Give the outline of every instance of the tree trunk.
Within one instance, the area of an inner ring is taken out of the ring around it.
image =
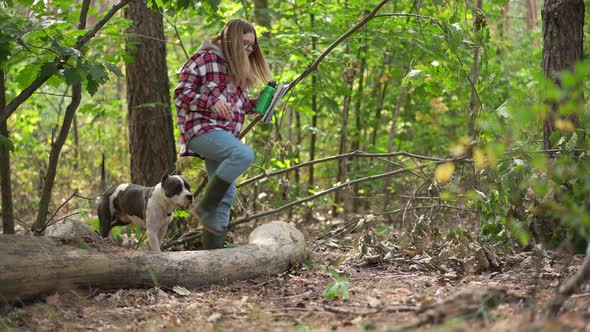
[[[254,10],[255,22],[260,25],[264,27],[271,28],[271,17],[268,6],[268,0],[254,0]],[[264,38],[270,38],[270,30],[263,33]]]
[[[406,87],[402,84],[403,76],[400,80],[400,89],[393,116],[391,121],[391,125],[389,135],[387,148],[387,152],[390,153],[393,151],[393,144],[395,136],[395,132],[397,121],[406,93]],[[384,186],[384,191],[385,193],[383,203],[383,207],[386,211],[390,203],[391,197],[391,193],[390,189],[392,180],[390,178],[386,178]],[[386,166],[386,172],[390,172],[392,169],[392,165],[388,163]],[[408,69],[405,73],[407,74],[409,71]],[[413,51],[413,46],[410,50]]]
[[[476,135],[476,121],[478,110],[478,99],[476,87],[476,84],[478,80],[479,70],[479,60],[480,46],[476,45],[473,50],[473,64],[471,74],[471,95],[469,107],[469,135],[471,139],[475,139]],[[476,34],[481,27],[477,24],[479,15],[483,15],[482,5],[483,0],[477,0],[477,7],[475,11],[474,28]]]
[[[390,71],[390,63],[391,57],[389,51],[384,51],[381,69],[375,89],[374,93],[378,95],[378,105],[375,111],[374,122],[371,138],[371,143],[372,150],[376,150],[377,142],[377,138],[381,122],[381,113],[383,109],[384,104],[390,76],[389,69]]]
[[[6,234],[14,234],[15,230],[14,223],[14,217],[12,195],[10,159],[10,150],[7,145],[0,142],[0,182],[2,202],[2,210],[1,210],[3,233]],[[0,116],[6,105],[6,101],[4,72],[0,67]],[[0,120],[0,135],[8,140],[9,136],[6,120]]]
[[[0,236],[0,278],[0,297],[4,303],[12,303],[21,300],[27,300],[59,290],[90,287],[103,289],[134,288],[157,286],[167,287],[180,286],[192,288],[213,283],[219,283],[275,274],[288,270],[292,265],[301,262],[304,254],[305,244],[303,235],[291,224],[279,221],[274,221],[257,227],[250,235],[249,243],[243,246],[217,250],[170,252],[158,253],[150,251],[138,251],[107,253],[90,250],[73,249],[62,244],[54,239],[44,237],[33,239],[25,236],[9,235]]]
[[[317,100],[317,79],[315,75],[313,75],[311,84],[313,93],[311,97],[311,105],[313,114],[312,117],[312,126],[310,144],[309,152],[309,156],[310,160],[315,160],[315,154],[317,131],[317,121],[318,117]],[[314,167],[312,164],[309,169],[309,175],[307,187],[307,193],[309,194],[314,191]],[[317,48],[317,37],[312,36],[312,50],[314,55]],[[312,209],[308,208],[305,214],[305,220],[311,220],[312,214]],[[313,31],[315,23],[315,18],[313,14],[310,17],[310,26]]]
[[[528,31],[532,31],[536,28],[537,24],[537,1],[535,0],[525,0],[525,6],[527,11],[526,22],[527,29]]]
[[[296,152],[295,156],[298,163],[301,163],[301,151],[300,147],[302,146],[303,138],[301,119],[301,115],[300,112],[293,110],[290,111],[294,114],[295,118],[296,144],[295,150]],[[297,168],[294,175],[296,187],[295,190],[295,195],[298,196],[300,195],[301,173],[299,168]]]
[[[37,235],[43,235],[47,224],[47,216],[49,209],[50,202],[58,166],[61,150],[65,143],[69,134],[74,115],[81,101],[81,95],[82,83],[74,83],[72,86],[72,96],[70,104],[67,106],[62,125],[58,136],[55,142],[52,144],[48,163],[44,181],[38,210],[36,220],[32,227],[32,231]]]
[[[343,99],[341,126],[341,135],[339,145],[339,150],[338,154],[344,154],[348,149],[348,129],[350,108],[352,97],[353,87],[356,71],[356,59],[347,61],[343,74],[343,80],[346,87],[346,92]],[[342,206],[343,215],[342,218],[346,221],[349,210],[347,202],[343,198],[343,191],[336,191],[334,194],[334,205],[332,211],[332,216],[338,216],[340,211],[339,207]],[[344,183],[348,177],[348,158],[343,158],[338,161],[338,166],[336,182],[339,183]],[[347,40],[344,54],[350,55],[350,44]],[[349,10],[348,1],[344,1],[345,10]],[[346,22],[347,29],[350,29],[350,25],[348,21]]]
[[[339,145],[339,150],[338,154],[344,154],[348,149],[348,133],[349,113],[355,73],[355,65],[353,61],[349,61],[347,64],[344,72],[345,74],[343,78],[346,85],[346,93],[343,98],[341,125],[341,135]],[[347,205],[343,198],[343,194],[342,191],[336,191],[334,195],[334,202],[335,204],[332,211],[334,216],[339,216],[339,207],[343,205],[343,213],[344,211],[343,219],[346,219],[349,209],[345,206]],[[339,160],[336,181],[338,183],[345,183],[348,177],[348,158],[343,158]],[[347,55],[349,52],[349,47],[347,44],[345,52]]]
[[[393,145],[395,137],[395,132],[398,118],[407,92],[406,91],[407,87],[403,85],[403,78],[409,73],[413,60],[408,63],[404,76],[401,77],[400,82],[400,88],[399,95],[395,107],[391,122],[387,148],[387,152],[390,153],[393,151]],[[386,211],[390,203],[391,195],[390,189],[391,183],[391,179],[387,178],[385,182],[384,189],[385,195],[383,203],[383,207]],[[410,49],[408,53],[411,57],[414,53],[414,51],[416,44],[416,39],[415,36],[412,40]],[[421,0],[415,2],[416,8],[416,14],[418,15],[420,11],[421,5]],[[386,167],[386,172],[390,172],[392,169],[392,165],[388,163]]]
[[[161,14],[148,8],[144,0],[135,0],[130,2],[128,6],[124,11],[124,16],[134,22],[128,32],[133,38],[127,41],[126,49],[135,58],[126,66],[129,139],[131,161],[130,166],[132,182],[138,184],[146,186],[152,186],[159,182],[163,175],[175,171],[176,152],[173,134],[173,127],[170,106],[169,83],[167,69],[165,39],[163,32],[163,20]]]
[[[546,0],[542,9],[543,27],[543,39],[544,43],[543,52],[543,67],[545,76],[554,81],[557,85],[561,86],[561,73],[566,70],[572,71],[574,64],[581,60],[583,55],[583,46],[584,4],[583,0]],[[544,148],[548,150],[553,148],[553,143],[550,136],[555,129],[555,115],[558,108],[558,104],[552,104],[549,113],[544,121],[543,131],[544,135]],[[575,124],[575,113],[569,117]]]
[[[365,87],[364,82],[365,71],[367,66],[366,60],[367,54],[367,30],[365,25],[364,29],[365,33],[365,43],[361,51],[359,49],[360,67],[359,73],[358,75],[359,79],[355,107],[355,131],[351,136],[355,138],[352,141],[352,151],[357,151],[359,150],[366,151],[366,149],[361,147],[361,142],[365,142],[367,139],[365,135],[367,133],[362,129],[367,127],[366,122],[362,120],[367,117],[368,112],[362,109],[362,101],[368,99],[364,94]],[[363,200],[360,199],[361,195],[360,190],[360,184],[355,184],[352,188],[354,195],[354,197],[351,204],[345,200],[346,206],[352,206],[352,213],[359,213],[359,208]],[[351,164],[357,177],[361,172],[361,165],[358,159],[353,159]]]

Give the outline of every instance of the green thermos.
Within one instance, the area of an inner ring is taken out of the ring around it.
[[[256,112],[262,114],[264,114],[268,108],[270,104],[276,90],[276,82],[272,79],[264,89],[258,100],[258,102],[256,108]]]

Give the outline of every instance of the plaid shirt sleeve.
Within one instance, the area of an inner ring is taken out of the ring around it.
[[[179,83],[175,89],[174,98],[176,106],[188,111],[207,111],[218,102],[223,89],[223,84],[225,81],[225,75],[222,70],[222,65],[218,56],[211,52],[196,53],[182,68],[179,79]]]

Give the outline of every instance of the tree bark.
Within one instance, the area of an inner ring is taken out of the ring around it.
[[[268,0],[254,0],[254,10],[255,22],[260,25],[267,28],[271,28],[271,16],[269,12]],[[266,38],[270,38],[270,31],[267,31],[262,34]]]
[[[473,50],[473,64],[471,74],[471,95],[469,107],[469,135],[472,139],[476,139],[476,122],[477,114],[479,109],[477,93],[476,84],[478,80],[479,72],[479,60],[480,46],[476,45]],[[477,6],[474,17],[477,23],[477,17],[482,13],[482,4],[483,0],[477,0]],[[474,30],[476,34],[480,28],[474,23]]]
[[[365,130],[367,121],[363,120],[368,117],[364,115],[369,113],[362,108],[362,102],[368,98],[364,95],[365,86],[364,81],[365,71],[367,68],[367,30],[364,26],[365,36],[365,43],[362,49],[359,51],[360,67],[358,75],[359,79],[355,107],[355,132],[350,136],[354,137],[351,150],[356,151],[366,150],[366,148],[361,146],[361,142],[363,142],[367,139]],[[360,198],[360,184],[355,184],[352,188],[355,197],[353,199],[351,204],[345,201],[345,206],[352,206],[352,213],[358,213],[360,205],[362,201]],[[356,174],[361,174],[361,166],[357,160],[352,160],[351,166]]]
[[[10,156],[10,148],[0,142],[0,182],[2,202],[2,208],[1,212],[3,232],[5,234],[14,234],[15,230],[14,223],[14,218],[11,181]],[[0,67],[0,116],[6,105],[6,101],[4,72]],[[0,120],[0,135],[4,136],[7,140],[9,138],[9,134],[6,120]]]
[[[339,142],[339,154],[344,154],[348,149],[348,141],[349,137],[348,133],[349,117],[353,88],[356,71],[356,59],[354,60],[349,60],[346,64],[342,76],[346,88],[346,92],[343,97],[341,125],[341,134]],[[334,195],[334,205],[332,211],[333,216],[339,216],[340,207],[341,205],[343,214],[342,218],[346,220],[349,209],[343,198],[343,193],[340,191],[336,191]],[[344,183],[348,177],[348,160],[345,158],[339,160],[336,181],[338,183]],[[350,44],[347,40],[345,48],[344,54],[350,55]],[[348,10],[348,1],[345,1],[345,9]],[[347,21],[347,27],[348,29],[350,24]]]
[[[312,88],[313,93],[311,97],[311,105],[313,113],[312,118],[312,126],[309,151],[309,156],[310,160],[314,160],[315,158],[316,141],[317,133],[317,126],[318,114],[319,110],[317,108],[317,79],[315,75],[314,75],[311,82]],[[314,168],[312,164],[309,169],[309,176],[307,186],[307,194],[314,192]],[[315,54],[317,47],[317,37],[314,35],[312,35],[312,50]],[[312,217],[312,209],[308,208],[305,214],[305,219],[309,221]],[[312,13],[310,16],[310,26],[313,31],[315,24],[315,17]]]
[[[542,9],[543,27],[543,39],[544,43],[543,52],[543,67],[545,76],[553,81],[559,86],[561,86],[561,73],[566,70],[572,71],[575,64],[582,59],[583,53],[584,0],[546,0]],[[549,150],[553,148],[553,143],[550,136],[555,129],[555,117],[559,105],[554,103],[551,106],[549,113],[544,121],[543,131],[544,137],[544,149]],[[569,117],[575,124],[575,113]]]
[[[378,76],[377,84],[375,86],[374,92],[378,97],[378,105],[375,110],[374,123],[371,138],[371,148],[375,150],[377,143],[377,138],[380,126],[381,120],[381,115],[383,108],[384,104],[390,76],[389,72],[390,70],[390,63],[391,57],[389,52],[385,51],[383,55],[382,65],[380,68],[380,72]]]
[[[152,186],[159,182],[163,175],[175,171],[176,152],[173,134],[173,127],[170,106],[169,83],[167,69],[165,39],[163,31],[163,19],[161,14],[148,8],[144,0],[132,0],[124,11],[124,16],[134,22],[128,31],[132,38],[126,42],[126,49],[134,58],[126,67],[127,96],[131,178],[133,183],[148,186]]]
[[[47,225],[47,216],[51,199],[52,192],[57,172],[57,168],[61,151],[67,139],[76,110],[77,110],[81,100],[81,95],[82,83],[74,83],[72,87],[72,98],[70,103],[67,107],[64,116],[63,123],[56,141],[52,144],[48,163],[44,181],[38,210],[36,220],[32,227],[32,230],[35,235],[43,235],[44,232]]]
[[[77,249],[65,246],[55,239],[44,237],[33,239],[25,236],[11,235],[0,235],[0,298],[6,303],[31,300],[39,296],[66,289],[83,288],[115,289],[126,288],[139,288],[156,286],[165,287],[181,286],[191,288],[209,284],[226,282],[279,273],[287,270],[294,264],[301,262],[304,254],[305,242],[303,235],[291,224],[279,221],[274,221],[257,227],[250,235],[249,243],[243,246],[218,250],[169,252],[158,253],[149,251],[137,251],[108,253]]]
[[[526,22],[527,30],[529,31],[533,31],[537,25],[537,1],[535,0],[525,0],[525,6],[527,11]]]
[[[387,149],[388,153],[391,153],[393,150],[393,146],[395,137],[397,122],[407,91],[407,87],[403,83],[403,78],[410,72],[412,60],[408,65],[405,71],[404,75],[400,80],[400,88],[399,95],[395,107],[391,122],[388,140]],[[387,178],[385,182],[384,188],[385,196],[383,202],[383,206],[386,211],[390,203],[391,197],[391,179]],[[412,40],[410,49],[408,53],[409,55],[413,55],[416,44],[416,40],[415,36]],[[419,15],[422,1],[418,0],[415,4],[416,8],[416,14]],[[387,163],[386,170],[388,172],[392,170],[392,165]]]

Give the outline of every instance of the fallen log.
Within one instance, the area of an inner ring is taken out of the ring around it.
[[[0,304],[12,304],[18,301],[24,301],[64,289],[87,288],[109,289],[181,286],[191,288],[209,284],[220,283],[275,274],[288,270],[293,263],[300,262],[304,254],[304,236],[292,225],[278,220],[262,225],[253,230],[246,245],[218,250],[167,252],[136,251],[109,253],[78,249],[63,245],[58,240],[46,237],[33,237],[13,235],[0,235]]]

